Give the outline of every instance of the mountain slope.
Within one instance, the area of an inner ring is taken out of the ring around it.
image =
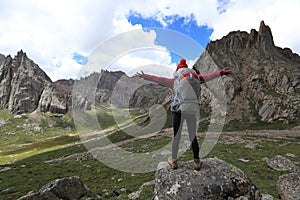
[[[206,50],[197,61],[196,65],[202,72],[211,71],[213,67],[222,68],[229,67],[234,70],[235,75],[230,78],[225,78],[225,83],[227,102],[227,121],[235,120],[241,122],[254,123],[260,121],[274,122],[279,121],[286,123],[294,122],[295,120],[299,120],[300,110],[300,57],[287,48],[282,48],[275,46],[272,35],[271,29],[262,21],[258,32],[253,29],[249,33],[241,31],[235,31],[230,33],[219,40],[211,42],[207,45]],[[208,101],[202,102],[204,110],[210,107]],[[202,93],[210,100],[212,95],[207,91]]]
[[[14,114],[29,113],[38,110],[44,112],[50,111],[56,113],[66,113],[67,110],[65,100],[62,95],[58,92],[56,88],[53,84],[51,80],[44,71],[40,69],[38,65],[28,58],[26,54],[21,49],[13,59],[10,55],[6,57],[1,54],[0,65],[0,109],[9,109],[10,112]]]

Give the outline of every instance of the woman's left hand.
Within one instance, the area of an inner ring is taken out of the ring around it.
[[[235,73],[227,67],[223,69],[223,74],[226,75],[231,75]]]

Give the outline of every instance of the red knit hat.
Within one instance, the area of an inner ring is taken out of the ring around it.
[[[176,71],[181,68],[188,68],[188,65],[186,64],[186,60],[182,58],[177,66],[177,67]]]

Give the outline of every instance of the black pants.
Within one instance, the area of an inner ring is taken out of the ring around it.
[[[173,112],[173,125],[174,137],[172,145],[172,159],[173,161],[177,160],[177,156],[181,137],[182,127],[184,120],[186,120],[188,130],[189,138],[192,144],[192,149],[195,161],[199,159],[199,146],[196,135],[197,129],[197,119],[195,115],[193,114],[183,114],[179,112]]]

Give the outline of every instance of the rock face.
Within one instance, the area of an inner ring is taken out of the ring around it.
[[[226,36],[219,40],[213,41],[208,44],[205,51],[198,60],[195,65],[199,69],[201,73],[207,73],[217,68],[221,68],[229,67],[234,70],[235,74],[227,78],[223,78],[226,90],[227,112],[227,121],[235,120],[241,122],[255,123],[260,120],[270,122],[281,121],[287,123],[297,120],[300,115],[300,59],[299,55],[293,53],[290,49],[277,47],[274,43],[271,30],[262,20],[258,32],[253,29],[249,33],[242,31],[237,31],[231,32]],[[209,111],[210,108],[217,105],[211,104],[212,94],[203,87],[201,106],[204,111]],[[222,89],[218,88],[218,81],[212,84],[211,88],[216,88],[217,91]]]
[[[148,108],[155,104],[161,104],[169,95],[169,89],[166,88],[157,84],[146,81],[133,77],[128,77],[125,73],[120,71],[112,72],[103,70],[99,73],[94,73],[90,75],[75,82],[73,92],[73,107],[82,108],[89,108],[91,104],[101,105],[102,104],[111,104],[116,107],[124,108],[133,107]]]
[[[136,106],[146,108],[157,103],[160,104],[169,96],[168,89],[157,84],[146,82],[136,78],[129,77],[124,73],[119,71],[115,72],[102,71],[99,73],[94,73],[86,77],[79,80],[59,80],[53,83],[44,71],[40,69],[38,65],[28,58],[26,54],[21,50],[13,59],[10,55],[6,57],[0,54],[0,109],[7,109],[14,114],[30,113],[36,110],[43,112],[48,112],[64,114],[70,111],[73,106],[91,110],[91,105],[110,104],[120,107]],[[76,86],[76,90],[72,89]]]
[[[80,178],[76,176],[72,177],[65,178],[59,179],[57,179],[51,182],[44,186],[37,192],[32,191],[30,192],[26,195],[18,199],[19,200],[30,200],[51,199],[56,200],[60,199],[73,200],[77,200],[88,193],[89,189],[84,184]]]
[[[66,103],[64,99],[58,92],[56,88],[52,83],[51,79],[47,76],[45,72],[40,69],[33,61],[29,59],[25,53],[21,50],[13,59],[11,56],[4,57],[6,56],[1,55],[0,62],[0,109],[9,109],[10,113],[16,114],[27,113],[32,112],[38,109],[44,112],[49,111],[62,114],[66,113]]]
[[[200,171],[193,170],[193,162],[189,162],[179,163],[179,167],[177,170],[173,170],[168,166],[160,169],[156,172],[155,179],[155,199],[167,200],[168,199],[172,200],[176,199],[180,200],[195,199],[232,199],[230,200],[238,199],[261,200],[261,195],[257,188],[241,170],[217,158],[209,158],[203,160],[203,165]]]

